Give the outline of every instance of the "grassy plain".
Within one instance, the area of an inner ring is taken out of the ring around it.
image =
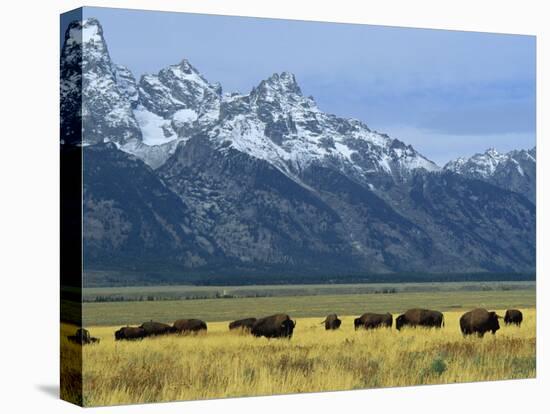
[[[62,382],[61,392],[64,398],[89,406],[308,392],[524,378],[536,376],[535,284],[487,284],[406,284],[386,294],[387,286],[340,285],[333,289],[330,285],[253,287],[224,291],[233,298],[174,300],[174,289],[150,287],[147,292],[134,288],[84,292],[90,295],[134,295],[153,294],[156,299],[106,302],[88,302],[83,304],[84,325],[95,336],[101,338],[101,344],[80,347],[67,341],[66,336],[74,333],[75,326],[62,324],[61,345],[63,350],[62,375],[70,380]],[[398,313],[413,307],[425,307],[445,311],[445,327],[440,330],[410,329],[399,332],[395,328],[373,331],[353,331],[353,318],[366,311]],[[208,322],[208,333],[195,336],[164,336],[133,342],[114,342],[113,332],[119,327],[127,324],[136,325],[151,319],[169,323],[179,318],[200,318]],[[506,308],[517,307],[524,311],[525,320],[521,328],[504,326],[493,336],[463,338],[459,330],[458,320],[463,311],[475,307],[483,307],[503,313]],[[227,322],[242,317],[267,315],[283,311],[298,320],[293,339],[270,340],[228,331]],[[344,315],[342,329],[332,332],[326,332],[320,323],[330,311]],[[213,294],[218,291],[216,287],[181,287],[177,295]]]
[[[90,327],[91,333],[101,338],[101,344],[83,347],[83,404],[89,406],[276,394],[462,382],[534,377],[536,373],[535,338],[535,310],[525,310],[525,321],[522,327],[504,327],[493,336],[463,338],[458,329],[458,320],[462,312],[455,311],[445,312],[445,326],[442,330],[408,329],[398,333],[395,329],[382,329],[374,331],[353,331],[353,316],[343,317],[343,325],[339,331],[327,332],[317,318],[298,318],[294,337],[290,340],[270,340],[228,331],[226,321],[209,323],[208,333],[194,336],[170,336],[150,338],[135,342],[115,342],[113,336],[114,327]],[[78,346],[67,342],[65,336],[75,328],[64,324],[61,339],[63,346],[78,352]]]
[[[208,322],[223,321],[252,316],[258,317],[280,312],[288,313],[293,317],[320,317],[329,313],[336,313],[340,315],[359,315],[366,311],[398,313],[414,307],[423,307],[443,310],[471,309],[475,307],[498,308],[514,307],[535,308],[535,289],[518,288],[507,290],[480,290],[476,291],[462,290],[420,291],[399,291],[395,293],[345,294],[329,294],[289,296],[246,297],[227,299],[159,300],[152,301],[92,302],[83,304],[83,326],[140,324],[151,319],[170,323],[179,318],[199,318]]]

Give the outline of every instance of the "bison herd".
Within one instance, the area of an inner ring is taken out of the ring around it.
[[[207,331],[207,326],[204,321],[197,319],[178,319],[171,325],[159,322],[149,321],[137,327],[126,326],[121,328],[114,333],[115,340],[130,340],[141,339],[147,337],[171,334],[179,334],[204,331]]]
[[[114,335],[116,340],[135,340],[153,336],[173,334],[182,334],[207,332],[207,325],[204,321],[197,319],[178,319],[171,325],[159,322],[149,321],[135,327],[128,326],[118,329]],[[475,334],[481,337],[488,332],[495,334],[500,328],[499,319],[504,319],[506,325],[514,324],[520,326],[523,320],[522,312],[516,309],[507,310],[503,318],[493,311],[477,308],[462,315],[459,322],[461,331],[464,336]],[[261,318],[247,318],[234,321],[229,324],[229,330],[241,330],[257,337],[276,338],[291,338],[297,323],[286,314],[276,314]],[[444,315],[439,311],[424,309],[411,309],[395,318],[395,326],[398,331],[407,326],[416,327],[440,328],[444,326]],[[392,328],[393,322],[393,316],[389,313],[365,313],[354,320],[354,330],[363,329]],[[94,343],[99,343],[99,339],[91,337],[87,330],[79,328],[74,335],[68,336],[68,340],[82,345]],[[329,314],[321,324],[325,325],[325,330],[338,330],[343,323],[336,314]]]

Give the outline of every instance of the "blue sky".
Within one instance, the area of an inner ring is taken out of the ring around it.
[[[153,73],[186,57],[210,82],[220,81],[225,91],[246,92],[273,73],[286,70],[295,74],[304,94],[313,96],[322,110],[342,116],[361,119],[373,129],[387,133],[412,145],[429,158],[441,164],[459,156],[468,156],[492,147],[502,151],[519,148],[530,148],[535,145],[535,56],[536,42],[534,36],[527,36],[373,26],[159,12],[149,12],[117,9],[85,8],[84,17],[97,17],[101,22],[112,59],[129,67],[137,78],[145,73]]]

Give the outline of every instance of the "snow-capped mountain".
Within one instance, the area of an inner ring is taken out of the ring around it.
[[[136,80],[129,69],[111,60],[99,21],[90,19],[69,25],[61,58],[61,113],[62,143],[84,145],[83,209],[84,247],[87,263],[100,268],[156,269],[169,268],[183,281],[201,274],[229,275],[253,278],[295,274],[303,278],[332,275],[404,272],[440,272],[532,271],[535,261],[535,209],[533,203],[504,185],[504,174],[518,162],[517,174],[534,178],[528,163],[535,153],[491,154],[474,161],[458,160],[442,169],[407,144],[371,129],[361,121],[339,117],[323,112],[312,97],[304,96],[293,73],[274,73],[247,93],[223,93],[220,84],[210,83],[186,60]]]
[[[478,153],[469,158],[460,158],[447,163],[444,167],[445,170],[451,171],[468,177],[485,181],[506,189],[517,192],[524,195],[533,202],[535,201],[536,189],[536,147],[529,150],[514,150],[507,153],[500,153],[494,149],[489,149],[483,153]]]
[[[387,174],[399,179],[409,174],[413,170],[422,168],[428,171],[437,171],[439,167],[405,144],[386,135],[371,131],[366,125],[356,120],[339,118],[321,111],[312,97],[304,97],[294,75],[287,72],[275,74],[263,81],[247,95],[225,95],[222,99],[219,119],[214,127],[208,131],[209,137],[220,145],[233,148],[269,162],[286,172],[298,174],[313,163],[329,164],[342,170],[362,178],[372,175]]]
[[[421,168],[435,172],[440,168],[409,146],[384,134],[372,131],[360,121],[341,118],[325,113],[319,109],[313,98],[303,96],[294,76],[287,72],[273,75],[263,81],[248,94],[222,94],[221,85],[210,83],[185,59],[154,74],[143,75],[138,83],[128,69],[111,61],[101,26],[96,19],[87,19],[81,24],[69,29],[65,50],[82,37],[82,70],[84,74],[82,91],[83,113],[83,126],[87,143],[109,141],[119,144],[120,148],[141,158],[154,168],[160,167],[174,151],[176,144],[200,133],[206,135],[215,145],[233,148],[269,162],[286,172],[296,174],[314,162],[328,163],[361,178],[371,175],[384,174],[400,179]]]
[[[132,140],[141,140],[141,131],[134,117],[130,101],[118,86],[116,78],[116,67],[112,64],[104,37],[102,27],[96,19],[88,19],[81,22],[74,22],[70,24],[66,32],[65,43],[61,56],[61,102],[62,122],[71,123],[76,126],[66,129],[62,125],[62,130],[82,132],[84,145],[110,141],[123,144]],[[74,111],[74,106],[79,107],[81,102],[81,110]]]

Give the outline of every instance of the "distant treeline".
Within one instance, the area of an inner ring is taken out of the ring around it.
[[[247,274],[237,275],[187,274],[183,275],[172,270],[143,272],[98,270],[86,272],[84,279],[85,287],[143,286],[153,286],[186,284],[198,286],[222,286],[275,285],[340,284],[373,283],[420,283],[443,282],[474,282],[515,281],[536,281],[535,272],[495,272],[473,273],[403,273],[381,274],[348,274],[324,276],[320,275],[302,275],[292,274],[288,275],[268,274]]]
[[[474,273],[440,274],[412,273],[401,273],[397,274],[357,275],[344,275],[337,277],[301,277],[297,276],[287,277],[267,278],[259,278],[239,277],[241,278],[214,277],[206,278],[196,285],[210,286],[241,285],[256,285],[267,284],[274,285],[279,284],[283,285],[292,284],[300,285],[301,284],[353,284],[384,283],[422,283],[445,282],[476,282],[519,281],[535,281],[537,276],[533,273]]]
[[[99,302],[133,302],[156,301],[187,300],[221,299],[259,298],[264,297],[275,297],[280,295],[269,293],[251,293],[235,295],[216,292],[215,294],[205,295],[143,295],[137,296],[127,295],[98,295],[94,297],[84,297],[82,301],[88,303]],[[365,294],[393,294],[398,292],[398,290],[394,288],[383,288],[365,292]]]

